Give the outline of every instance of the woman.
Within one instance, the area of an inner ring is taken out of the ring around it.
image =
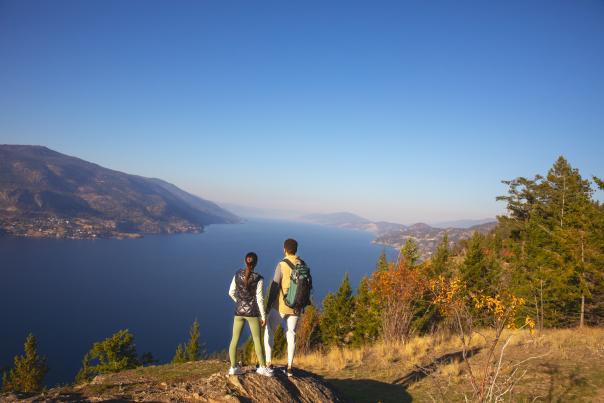
[[[236,302],[232,339],[230,344],[229,353],[231,364],[229,371],[229,375],[239,375],[244,372],[236,365],[236,355],[238,342],[245,322],[247,321],[251,331],[257,358],[258,358],[259,366],[256,371],[259,374],[266,376],[273,376],[273,371],[266,367],[264,355],[262,351],[262,346],[260,334],[260,328],[264,326],[265,322],[265,313],[263,293],[263,277],[254,271],[258,260],[256,253],[250,252],[245,257],[245,269],[242,269],[235,273],[229,289],[229,296]]]

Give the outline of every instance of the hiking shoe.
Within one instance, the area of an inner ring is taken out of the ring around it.
[[[288,367],[286,371],[287,378],[288,377],[292,377],[293,375],[293,368],[289,367]]]
[[[259,366],[256,371],[256,373],[265,376],[272,377],[273,375],[273,370],[272,370],[269,368],[261,366]]]
[[[228,375],[239,375],[243,374],[243,371],[238,367],[233,367],[235,368],[230,368],[228,372]]]

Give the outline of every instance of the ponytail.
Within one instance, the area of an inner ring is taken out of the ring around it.
[[[246,256],[245,258],[245,262],[246,266],[244,278],[244,284],[246,289],[249,288],[249,280],[252,272],[257,264],[258,259],[257,254],[253,252],[249,252]]]

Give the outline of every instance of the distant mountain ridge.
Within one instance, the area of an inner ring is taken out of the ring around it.
[[[452,245],[463,239],[469,239],[475,232],[486,233],[492,230],[496,224],[495,220],[485,222],[465,228],[450,227],[446,228],[437,228],[424,223],[417,223],[410,225],[406,225],[381,221],[374,222],[354,214],[345,212],[303,215],[300,220],[322,225],[327,225],[342,228],[369,231],[376,235],[375,243],[400,249],[409,238],[413,238],[418,242],[423,259],[429,258],[434,252],[446,232]],[[462,220],[459,222],[466,222],[471,220]]]
[[[41,146],[0,145],[0,231],[17,236],[55,237],[62,238],[128,237],[150,234],[186,232],[200,232],[205,225],[220,223],[240,223],[240,218],[214,203],[184,191],[174,185],[159,179],[136,176],[105,168],[78,158],[65,155]]]
[[[433,227],[440,228],[468,228],[488,223],[496,221],[492,218],[484,218],[482,219],[465,219],[449,221],[436,222],[431,224]]]

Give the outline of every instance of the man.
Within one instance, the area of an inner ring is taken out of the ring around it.
[[[290,277],[292,269],[287,262],[282,261],[276,266],[274,277],[270,287],[269,292],[267,308],[269,312],[267,316],[264,340],[266,358],[268,367],[272,369],[272,350],[274,342],[274,334],[280,324],[285,321],[286,325],[287,353],[288,357],[287,372],[288,378],[293,375],[292,367],[295,348],[296,327],[299,317],[298,313],[284,303],[284,297],[288,291],[290,283]],[[298,245],[297,241],[293,239],[287,239],[284,243],[284,260],[288,261],[294,266],[302,261],[296,256]]]

